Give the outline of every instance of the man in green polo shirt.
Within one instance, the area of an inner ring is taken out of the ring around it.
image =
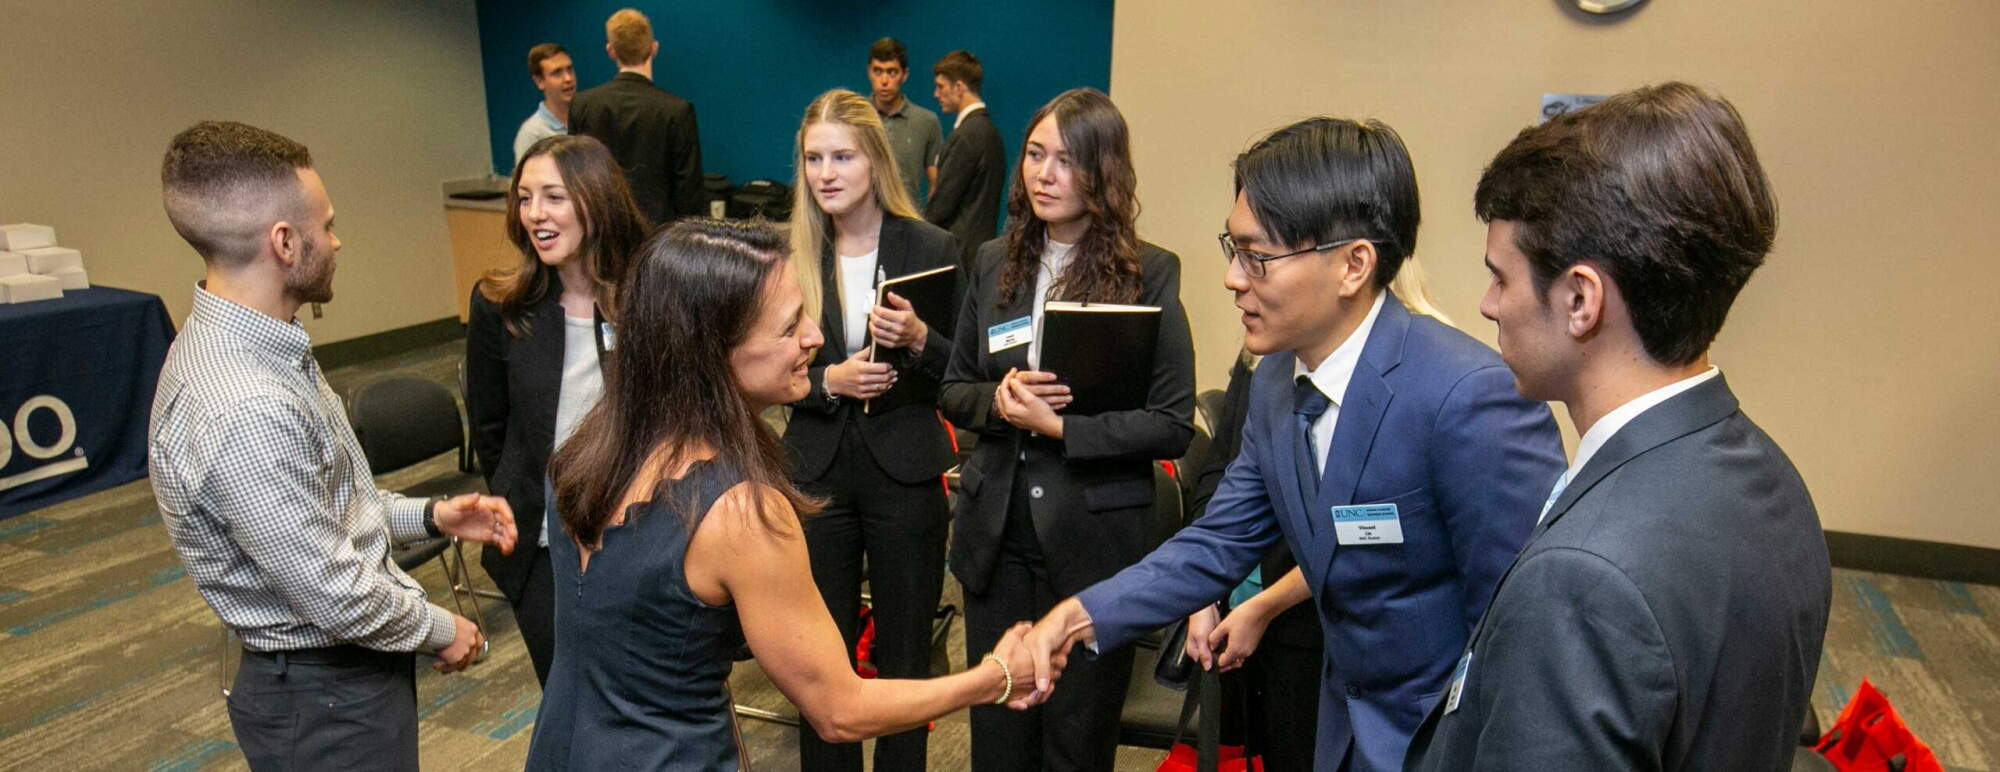
[[[914,203],[921,208],[925,200],[922,194],[925,185],[936,185],[937,161],[942,143],[941,127],[935,113],[909,101],[901,90],[909,74],[905,46],[892,37],[884,37],[873,44],[870,51],[869,72],[873,104],[880,114],[904,185]]]

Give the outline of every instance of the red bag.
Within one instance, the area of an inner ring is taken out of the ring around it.
[[[1943,772],[1931,748],[1912,734],[1884,695],[1864,679],[1831,728],[1822,737],[1814,748],[1842,772]]]
[[[855,667],[857,674],[864,678],[872,679],[878,676],[877,668],[872,661],[872,651],[876,632],[871,605],[861,604],[859,616],[862,629],[857,641],[855,655],[856,663]]]
[[[1244,747],[1235,745],[1220,745],[1218,749],[1219,759],[1217,768],[1218,772],[1263,772],[1264,768],[1261,757],[1244,758]],[[1198,754],[1196,748],[1185,743],[1177,743],[1158,766],[1155,772],[1196,772]]]
[[[1201,764],[1201,748],[1214,750],[1215,772],[1264,772],[1262,756],[1245,757],[1245,746],[1222,744],[1219,739],[1222,707],[1220,673],[1197,670],[1194,678],[1190,679],[1172,746],[1168,754],[1157,767],[1155,772],[1205,772]],[[1196,745],[1191,745],[1181,741],[1187,732],[1191,719],[1196,721]]]

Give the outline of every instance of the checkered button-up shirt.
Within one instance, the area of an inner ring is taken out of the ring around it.
[[[323,379],[304,329],[196,288],[192,314],[170,350],[160,377],[151,418],[149,467],[157,502],[175,549],[203,598],[252,651],[282,651],[350,643],[385,651],[435,652],[448,646],[456,633],[453,615],[428,601],[423,588],[390,560],[391,545],[429,536],[424,524],[426,501],[379,490],[339,401]]]

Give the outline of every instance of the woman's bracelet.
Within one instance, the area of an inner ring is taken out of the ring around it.
[[[992,703],[996,705],[1005,704],[1011,695],[1012,683],[1011,670],[1004,660],[994,653],[990,652],[984,655],[982,659],[992,661],[1000,667],[1003,673],[1004,684],[1002,694]]]

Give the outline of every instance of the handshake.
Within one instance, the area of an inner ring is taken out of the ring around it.
[[[1094,629],[1090,618],[1081,603],[1073,597],[1061,601],[1037,623],[1020,622],[1007,631],[993,651],[974,667],[983,668],[990,662],[1004,679],[1004,685],[992,702],[1023,710],[1040,705],[1048,700],[1074,646],[1079,643],[1094,641]]]

